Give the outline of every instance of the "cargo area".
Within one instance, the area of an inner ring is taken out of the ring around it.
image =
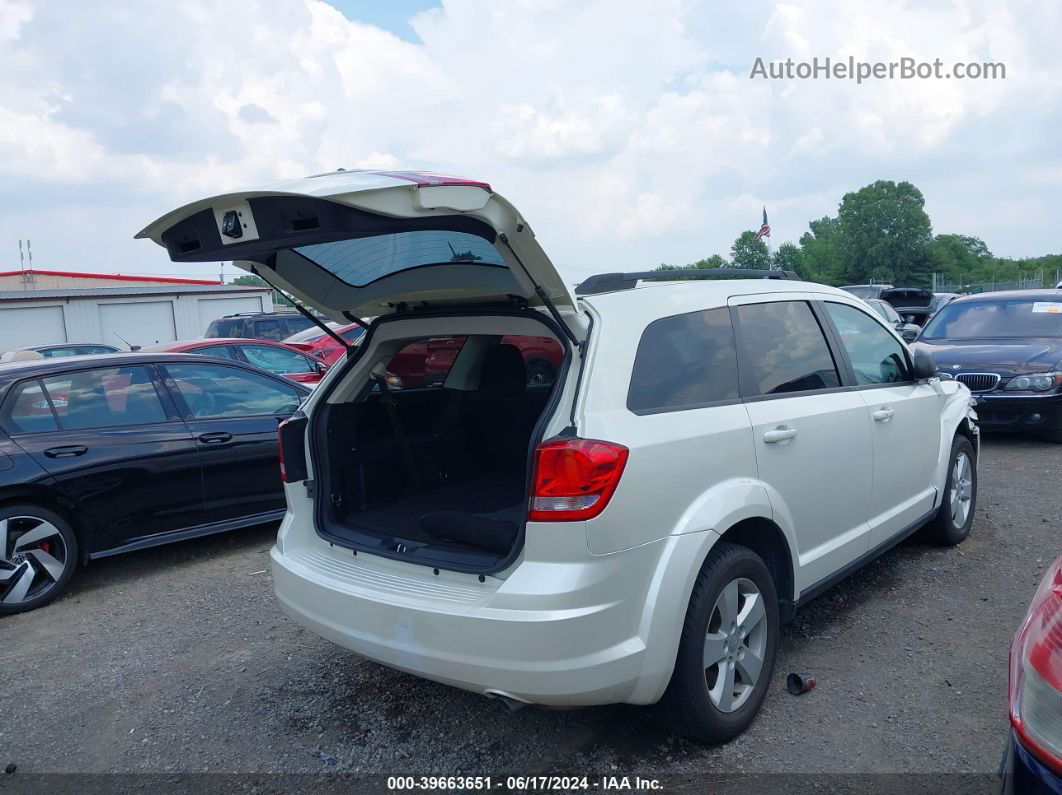
[[[563,349],[554,336],[472,334],[405,340],[397,352],[378,361],[349,400],[327,403],[316,426],[319,449],[325,453],[317,460],[322,484],[317,513],[319,533],[331,542],[422,564],[471,571],[494,569],[520,547],[526,514],[530,459],[536,427],[550,401],[563,360]]]

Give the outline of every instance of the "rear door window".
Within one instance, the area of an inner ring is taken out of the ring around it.
[[[280,383],[268,376],[221,364],[184,364],[168,363],[165,367],[179,394],[187,406],[189,415],[194,418],[239,417],[274,415],[282,416],[294,413],[302,399],[302,394],[294,388]]]
[[[140,366],[132,366],[81,371],[42,379],[45,402],[31,396],[30,403],[36,413],[50,400],[59,426],[64,429],[83,429],[128,426],[165,422],[169,419],[153,381],[151,369]]]
[[[741,346],[741,366],[744,392],[747,396],[770,395],[840,387],[840,378],[825,337],[808,303],[803,301],[781,301],[776,302],[742,305],[737,308]]]
[[[9,396],[2,412],[4,428],[10,433],[38,433],[58,430],[58,426],[48,398],[39,380],[19,384]]]
[[[303,355],[283,348],[261,345],[241,345],[240,348],[249,363],[278,374],[304,374],[316,372],[316,364]]]
[[[669,317],[654,321],[645,329],[638,346],[627,398],[627,408],[636,413],[649,413],[694,408],[737,399],[739,395],[736,347],[729,309],[719,308]]]

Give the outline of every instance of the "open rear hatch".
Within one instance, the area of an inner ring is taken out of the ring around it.
[[[585,325],[574,296],[515,208],[483,182],[418,173],[344,171],[203,199],[166,214],[139,233],[165,247],[174,262],[231,260],[337,322],[376,318],[360,347],[358,363],[326,383],[310,418],[316,498],[316,529],[328,541],[392,557],[465,571],[495,571],[520,550],[527,507],[530,454],[551,414],[573,349],[585,336]],[[385,328],[465,313],[480,320],[443,334],[462,335],[458,352],[445,339],[394,340],[388,350]],[[458,369],[455,379],[440,375],[439,358]],[[503,322],[484,326],[496,314]]]
[[[265,279],[338,322],[385,315],[412,307],[442,308],[451,305],[528,303],[567,316],[580,314],[575,298],[515,208],[483,182],[416,172],[340,171],[202,199],[163,215],[136,235],[164,246],[174,262],[228,261]],[[566,331],[575,331],[578,324],[568,322]]]

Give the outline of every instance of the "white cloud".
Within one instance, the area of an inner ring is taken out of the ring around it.
[[[983,235],[999,254],[1032,254],[1062,250],[1062,233],[1045,223],[1035,239],[1014,217],[1053,200],[1062,163],[1056,146],[1062,57],[1053,33],[1062,27],[1062,5],[1042,0],[1016,10],[983,0],[935,4],[889,0],[879,4],[754,2],[730,8],[704,2],[452,0],[413,19],[418,44],[345,17],[322,0],[229,0],[222,11],[210,0],[144,0],[133,14],[125,2],[74,4],[31,0],[0,0],[0,250],[14,251],[16,237],[33,237],[39,260],[58,268],[176,271],[161,251],[129,237],[155,215],[207,192],[338,168],[424,168],[485,178],[519,205],[554,258],[574,272],[686,261],[727,250],[739,231],[755,226],[766,203],[777,243],[800,236],[808,220],[834,210],[842,194],[876,178],[909,179],[922,187],[940,228]],[[1003,61],[1007,80],[775,81],[748,79],[755,57],[770,60],[853,57],[858,60]]]

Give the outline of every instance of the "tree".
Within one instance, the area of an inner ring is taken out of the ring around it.
[[[803,264],[805,271],[801,276],[824,283],[838,285],[844,283],[844,257],[841,245],[840,224],[838,218],[825,217],[809,222],[809,231],[804,233],[799,240]]]
[[[729,263],[717,253],[710,256],[686,265],[680,265],[661,264],[655,270],[707,269],[722,268],[729,267]]]
[[[945,234],[936,236],[930,244],[927,251],[931,272],[942,274],[946,280],[954,282],[969,282],[975,274],[983,270],[993,259],[991,253],[984,242],[978,238],[964,235]]]
[[[927,248],[932,240],[931,223],[924,209],[924,197],[912,183],[880,180],[842,197],[838,217],[841,235],[841,247],[845,262],[844,278],[850,282],[887,281],[900,285],[913,286],[928,284],[930,271]]]
[[[269,284],[262,278],[254,274],[244,274],[233,279],[232,284],[242,286],[263,287],[271,289]],[[294,300],[285,292],[273,289],[273,303],[291,306],[294,306]]]
[[[245,274],[237,277],[232,280],[232,284],[240,286],[269,287],[269,285],[259,276],[252,274]]]
[[[813,279],[812,274],[807,270],[801,249],[793,243],[786,242],[781,244],[772,256],[772,266],[777,269],[796,272],[802,279]]]
[[[735,241],[731,249],[731,266],[735,268],[770,269],[770,253],[766,244],[751,231],[746,231],[741,233]]]

